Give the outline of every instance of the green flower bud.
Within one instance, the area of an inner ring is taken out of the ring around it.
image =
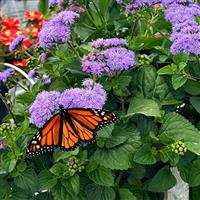
[[[177,149],[175,149],[174,152],[178,154],[179,153]]]

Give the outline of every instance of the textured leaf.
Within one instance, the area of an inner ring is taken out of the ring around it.
[[[4,174],[12,172],[16,165],[16,160],[12,158],[11,159],[7,152],[3,152],[1,153],[0,154],[0,174]]]
[[[119,191],[120,200],[137,200],[137,199],[129,189],[125,188],[120,188]]]
[[[108,187],[99,186],[95,184],[90,184],[86,186],[86,190],[87,198],[89,200],[114,200],[115,198],[115,192],[112,188]]]
[[[37,191],[38,191],[38,178],[34,170],[33,169],[29,169],[29,170],[24,171],[21,175],[14,178],[14,182],[16,186],[20,187],[20,188],[30,192],[33,194]]]
[[[108,149],[104,147],[102,149],[98,148],[94,154],[93,157],[94,159],[98,164],[111,169],[127,169],[131,167],[132,166],[133,158],[134,153],[140,145],[140,139],[139,132],[131,127],[129,126],[128,128],[124,126],[115,126],[112,137],[121,136],[126,136],[127,138],[126,142],[117,146]],[[106,139],[109,140],[110,138]]]
[[[200,132],[186,119],[182,116],[176,113],[169,113],[164,116],[163,121],[160,132],[163,133],[167,134],[167,135],[175,140],[184,140],[184,142],[187,148],[191,151],[199,155],[200,155]]]
[[[110,169],[108,169],[102,166],[98,166],[95,170],[88,173],[89,178],[95,182],[97,184],[103,186],[113,186],[114,184],[114,178],[113,174]]]
[[[75,196],[79,193],[80,189],[80,181],[79,176],[80,175],[76,174],[75,175],[68,178],[63,178],[61,181],[62,184],[65,188],[68,193],[72,196],[74,196],[75,194]]]
[[[174,176],[172,174],[168,166],[165,167],[159,170],[149,183],[148,186],[148,190],[152,191],[153,192],[164,192],[168,190],[174,186],[176,185],[176,180]]]
[[[192,187],[195,187],[200,185],[200,160],[198,160],[200,159],[196,160],[192,163],[188,163],[187,165],[183,166],[178,170],[180,170],[180,174],[183,180],[189,184],[191,188]]]
[[[196,110],[199,114],[200,112],[200,97],[192,97],[191,96],[190,101],[192,105]]]
[[[176,74],[175,73],[172,77],[172,84],[175,90],[176,90],[181,87],[186,83],[187,79],[187,77],[182,75]]]
[[[41,171],[38,177],[39,179],[40,190],[42,191],[43,190],[49,189],[55,186],[57,182],[57,178],[52,175],[48,170],[44,170],[42,171]]]
[[[136,97],[132,99],[129,106],[128,111],[128,112],[127,116],[131,116],[137,114],[142,114],[148,116],[161,117],[160,110],[158,105],[155,101],[150,99],[145,99]]]
[[[59,162],[57,163],[50,168],[50,172],[59,177],[63,175],[66,171],[67,169],[65,164]]]
[[[166,105],[177,104],[177,101],[173,96],[169,89],[169,87],[162,76],[158,75],[157,72],[156,68],[152,66],[147,66],[140,68],[140,69],[138,73],[137,82],[140,93],[140,95],[144,97],[146,99],[153,99],[157,101],[162,105]]]
[[[157,160],[156,157],[156,155],[151,148],[152,147],[148,144],[145,144],[147,145],[143,145],[135,154],[134,157],[134,161],[140,164],[155,164]]]

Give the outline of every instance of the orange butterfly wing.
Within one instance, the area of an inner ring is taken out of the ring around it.
[[[66,151],[75,149],[75,147],[79,144],[78,137],[72,128],[66,120],[62,117],[60,113],[59,113],[55,115],[54,115],[33,138],[29,145],[27,149],[27,154],[29,157],[33,157],[47,151],[51,151],[55,148],[59,148]]]
[[[70,118],[74,125],[77,131],[81,141],[88,142],[95,140],[96,134],[97,131],[107,125],[111,123],[116,121],[117,119],[116,115],[114,113],[103,110],[91,109],[78,108],[74,109],[71,109],[65,110],[70,116]]]

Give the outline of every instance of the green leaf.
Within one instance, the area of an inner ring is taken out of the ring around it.
[[[198,159],[191,163],[186,164],[188,165],[182,166],[179,168],[181,177],[183,177],[181,178],[191,186],[189,187],[195,187],[200,185],[200,160]]]
[[[159,117],[160,119],[161,115],[160,110],[158,105],[155,101],[150,99],[146,99],[135,97],[131,100],[128,110],[128,112],[127,116],[131,116],[137,114],[142,114],[148,116],[150,116]]]
[[[75,195],[79,195],[78,194],[80,190],[80,181],[79,176],[80,175],[76,174],[75,175],[68,178],[62,178],[61,181],[62,184],[65,188],[68,193],[73,196]]]
[[[179,141],[179,140],[183,140],[187,148],[198,155],[200,155],[200,134],[198,130],[193,126],[191,122],[190,122],[182,116],[176,113],[169,113],[165,115],[163,119],[163,123],[161,127],[160,133],[164,133],[166,134],[173,139]]]
[[[165,167],[159,170],[156,174],[148,184],[148,190],[154,192],[164,192],[168,190],[176,185],[176,180],[174,176],[172,174],[168,166]]]
[[[105,147],[108,148],[112,148],[124,143],[127,139],[127,137],[125,136],[115,136],[117,137],[112,137],[108,140],[105,142]]]
[[[128,138],[127,139],[124,143],[109,149],[105,148],[105,147],[97,149],[93,156],[93,159],[100,165],[110,169],[121,169],[121,170],[130,168],[132,165],[134,152],[137,150],[140,145],[140,138],[139,133],[136,129],[135,131],[131,126],[125,126],[121,125],[119,126],[115,126],[115,128],[113,132],[112,137],[107,139],[108,140],[109,140],[113,137],[120,136],[125,136]]]
[[[53,197],[54,200],[78,200],[75,195],[73,197],[67,192],[65,187],[62,185],[60,181],[56,184],[56,186],[51,189],[51,190]]]
[[[156,157],[156,152],[151,148],[150,144],[146,144],[144,145],[135,153],[134,158],[134,162],[141,164],[155,164],[157,160]]]
[[[9,153],[5,152],[0,152],[0,174],[4,174],[9,173],[13,171],[16,165],[16,163],[17,161],[10,156]]]
[[[108,126],[107,126],[99,131],[98,132],[98,137],[106,138],[110,138],[112,134],[113,128],[114,130],[114,125],[110,125]]]
[[[44,170],[42,171],[41,171],[39,175],[38,174],[40,189],[40,191],[44,190],[49,189],[55,186],[57,182],[57,178],[52,175],[48,170]]]
[[[137,76],[137,85],[141,96],[142,96],[146,99],[150,99],[157,100],[155,101],[160,103],[158,104],[165,105],[170,105],[177,104],[177,100],[175,99],[170,91],[169,87],[162,76],[158,75],[157,70],[155,67],[151,66],[144,66],[139,69]]]
[[[38,9],[41,13],[45,15],[47,13],[48,5],[48,0],[40,0],[38,5]]]
[[[26,191],[18,187],[14,186],[12,189],[12,193],[11,196],[12,194],[12,199],[15,200],[28,200],[26,199],[32,200],[32,195],[28,192],[30,191]]]
[[[187,77],[184,75],[174,74],[172,77],[172,84],[174,89],[176,90],[184,85],[187,81]]]
[[[177,66],[173,64],[172,65],[168,65],[164,67],[163,67],[160,69],[159,69],[157,73],[160,75],[171,75],[175,73],[177,69]]]
[[[173,59],[174,63],[178,65],[183,62],[186,63],[187,63],[189,57],[190,56],[182,52],[178,54],[173,56]]]
[[[88,172],[88,174],[89,178],[97,184],[103,186],[113,186],[114,184],[114,178],[113,174],[111,170],[106,168],[102,166],[98,166],[94,171]]]
[[[90,184],[86,186],[86,191],[87,199],[90,200],[115,200],[115,192],[112,188],[108,187],[99,186],[95,184]]]
[[[195,108],[198,113],[200,113],[200,97],[191,97],[190,100],[190,102],[194,108]]]
[[[200,82],[192,80],[188,80],[184,85],[183,87],[186,92],[192,95],[196,95],[194,96],[199,95],[200,95]]]
[[[125,188],[120,188],[119,191],[120,200],[137,200],[137,199],[129,189]]]
[[[62,176],[64,175],[62,174],[65,174],[67,169],[66,164],[58,162],[59,163],[57,163],[51,167],[49,171],[55,175],[59,177]]]
[[[8,194],[11,189],[7,181],[2,178],[0,178],[0,198],[7,194],[7,192]]]
[[[21,174],[21,175],[14,178],[14,182],[16,186],[20,187],[20,188],[30,192],[33,194],[37,191],[38,191],[38,178],[34,170],[33,169],[29,169],[25,171]]]

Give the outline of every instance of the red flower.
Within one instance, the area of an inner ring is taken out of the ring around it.
[[[29,60],[30,59],[22,59],[24,60],[17,61],[13,61],[13,64],[18,67],[22,68],[26,68],[27,64]]]
[[[7,17],[8,18],[3,19],[2,23],[1,21],[2,31],[9,29],[7,30],[15,30],[15,31],[19,29],[20,25],[20,20],[15,18],[11,18]]]
[[[38,37],[38,36],[40,29],[38,26],[31,26],[29,27],[24,29],[23,33],[26,35],[29,35],[34,38]]]
[[[40,12],[36,10],[37,11],[26,11],[24,15],[24,17],[30,21],[35,21],[40,22],[44,21],[44,17]]]
[[[0,42],[5,45],[7,46],[10,45],[15,38],[20,35],[20,32],[15,30],[4,29],[0,34]]]
[[[31,39],[29,38],[25,38],[23,41],[23,46],[26,50],[27,49],[32,45]]]

